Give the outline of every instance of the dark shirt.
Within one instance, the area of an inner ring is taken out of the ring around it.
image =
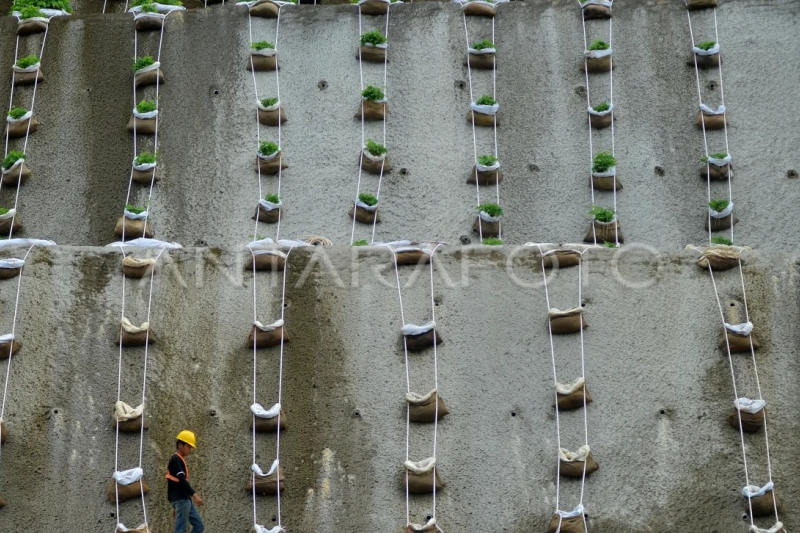
[[[168,470],[169,474],[180,480],[177,482],[167,479],[168,487],[168,500],[172,502],[189,499],[193,496],[195,492],[191,486],[187,479],[185,466],[183,461],[177,454],[173,454],[168,465]]]

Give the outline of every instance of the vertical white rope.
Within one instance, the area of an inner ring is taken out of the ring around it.
[[[433,458],[437,458],[438,418],[439,411],[438,406],[438,398],[440,394],[438,380],[438,365],[437,342],[438,333],[434,327],[433,351],[434,359],[434,386],[437,396],[437,401],[435,402],[434,413]],[[435,253],[442,244],[438,242],[431,254],[429,262],[430,268],[430,285],[431,319],[435,324],[435,308],[434,285],[433,270]],[[432,498],[432,518],[436,519],[436,473],[437,467],[434,463],[433,474],[434,480]],[[408,417],[410,417],[410,408]]]
[[[593,180],[593,159],[594,155],[593,142],[593,134],[590,122],[588,130],[589,138],[589,153],[590,159],[589,163],[590,175],[590,188],[591,200],[592,206],[596,204],[595,194]],[[591,108],[591,101],[589,77],[588,66],[588,60],[584,55],[584,72],[586,91],[587,106]],[[589,45],[588,43],[585,14],[582,11],[581,15],[582,19],[582,23],[584,46],[584,51],[588,50]],[[591,227],[593,235],[594,245],[598,244],[595,224],[592,222]],[[612,110],[612,128],[613,126],[613,108]],[[612,68],[613,66],[613,53],[612,55]]]

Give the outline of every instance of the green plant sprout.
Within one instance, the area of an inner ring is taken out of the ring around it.
[[[496,104],[496,100],[492,97],[488,95],[482,95],[476,102],[477,105],[483,105],[492,106]]]
[[[17,68],[27,68],[37,64],[41,60],[35,55],[31,55],[19,59],[16,63]]]
[[[135,59],[133,64],[133,68],[134,72],[135,72],[155,64],[155,59],[151,56],[143,56]]]
[[[279,150],[279,146],[272,142],[265,141],[261,141],[259,145],[258,151],[261,155],[266,156],[276,154]]]
[[[362,97],[366,100],[375,101],[384,99],[385,95],[381,89],[372,85],[368,85],[361,93]]]
[[[478,157],[478,163],[483,166],[490,166],[494,165],[498,161],[496,157],[493,155],[482,155]]]
[[[366,148],[369,153],[374,156],[379,156],[387,153],[388,149],[383,145],[376,142],[371,139],[367,139]]]
[[[606,151],[602,151],[595,155],[593,161],[593,165],[592,169],[594,173],[603,173],[608,171],[612,167],[616,165],[616,159],[610,152]]]
[[[490,216],[495,218],[503,216],[503,210],[498,204],[492,203],[486,203],[478,206],[478,211],[483,212]]]
[[[713,236],[711,239],[711,243],[715,245],[723,245],[732,246],[733,242],[731,240],[721,236]]]
[[[593,105],[593,110],[597,112],[602,112],[610,110],[610,106],[607,102],[603,102],[594,106]]]
[[[260,102],[263,107],[270,107],[275,105],[279,102],[277,97],[272,97],[274,98],[266,98],[261,100]]]
[[[136,107],[136,111],[141,114],[152,112],[157,110],[157,106],[155,100],[148,100],[146,99],[139,102]]]
[[[132,204],[126,204],[125,209],[127,211],[134,214],[140,214],[146,211],[146,207],[142,207],[136,206]]]
[[[607,209],[599,206],[593,205],[590,210],[590,214],[593,216],[596,221],[601,222],[607,223],[613,221],[615,217],[615,211],[612,209]]]
[[[275,45],[265,40],[261,40],[263,41],[253,42],[250,47],[258,51],[266,49],[274,49]]]
[[[502,240],[498,238],[484,238],[482,242],[483,245],[495,246],[504,244]]]
[[[7,170],[10,168],[19,160],[25,160],[26,158],[24,152],[16,150],[11,150],[8,154],[2,161],[2,169]]]
[[[594,51],[606,50],[610,48],[610,45],[601,40],[597,39],[592,41],[587,50]]]
[[[361,35],[360,40],[360,44],[364,46],[369,44],[375,46],[375,45],[384,44],[387,42],[387,39],[380,31],[374,30],[365,33]]]
[[[27,109],[20,107],[15,106],[7,113],[12,119],[17,120],[21,119],[28,111]]]
[[[352,243],[352,246],[366,246],[368,245],[368,241],[366,240],[357,240]],[[356,0],[357,3],[358,0]]]
[[[145,152],[136,156],[134,160],[134,164],[138,166],[138,165],[151,164],[157,163],[157,155],[153,153]]]
[[[370,207],[374,206],[378,204],[378,199],[374,195],[366,193],[360,193],[358,196],[358,200]]]
[[[725,210],[730,204],[729,200],[720,198],[716,198],[711,200],[708,204],[709,208],[714,211],[721,212]]]
[[[472,44],[472,48],[476,50],[479,50],[495,48],[494,43],[490,40],[486,39]]]
[[[717,43],[714,41],[704,41],[697,44],[696,47],[702,50],[707,51],[714,47]]]

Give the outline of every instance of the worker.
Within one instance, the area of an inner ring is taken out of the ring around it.
[[[189,482],[189,471],[185,458],[196,449],[196,437],[194,433],[185,429],[177,435],[176,452],[170,459],[166,476],[168,483],[168,499],[173,508],[173,516],[176,520],[175,533],[186,533],[190,523],[192,527],[192,533],[203,533],[205,526],[196,506],[203,506],[203,499],[194,491]]]

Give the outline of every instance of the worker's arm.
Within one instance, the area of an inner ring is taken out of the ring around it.
[[[187,493],[192,497],[195,493],[195,492],[186,478],[185,472],[182,471],[177,473],[175,477],[178,477],[180,487]]]

